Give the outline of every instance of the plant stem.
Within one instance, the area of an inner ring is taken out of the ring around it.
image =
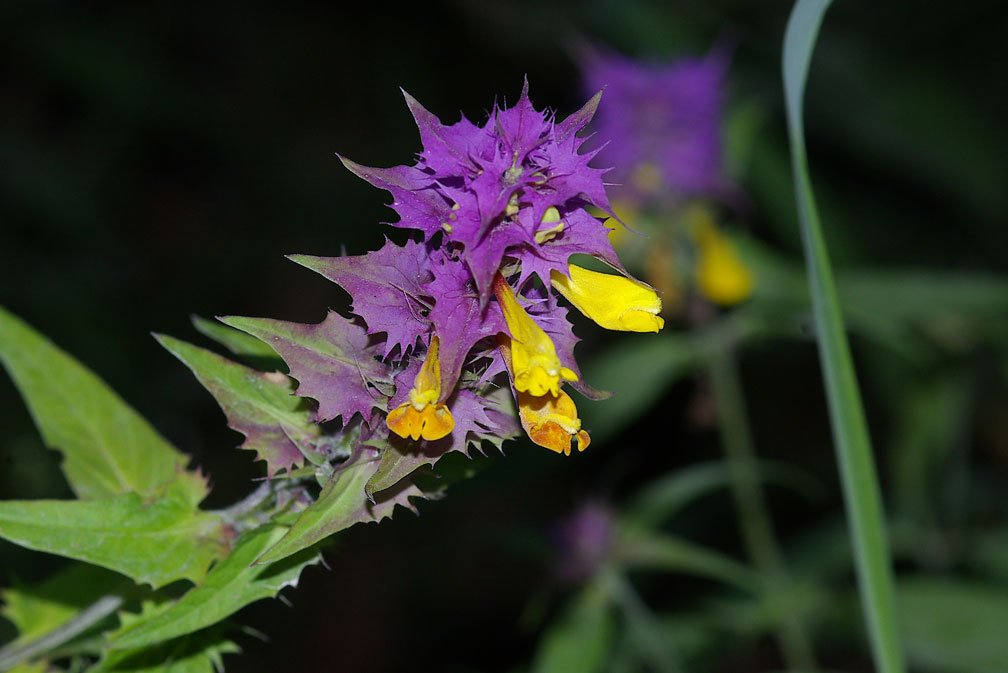
[[[7,671],[19,664],[62,645],[116,611],[124,601],[120,595],[107,595],[84,609],[64,624],[32,641],[16,647],[7,647],[0,649],[0,671]]]
[[[619,606],[627,620],[629,627],[639,638],[649,664],[659,673],[681,673],[682,668],[674,652],[670,649],[666,640],[659,629],[654,616],[627,579],[620,571],[611,568],[602,570],[600,578],[612,598],[614,603]]]
[[[769,579],[770,591],[787,585],[787,575],[775,536],[771,519],[761,488],[756,457],[746,408],[733,351],[734,342],[726,339],[722,348],[714,350],[710,358],[711,383],[722,436],[722,443],[731,479],[731,490],[737,511],[743,538],[749,558],[763,576]],[[798,615],[789,613],[784,616],[776,635],[777,642],[789,670],[810,672],[818,670],[812,643]]]
[[[821,363],[852,542],[862,604],[877,670],[881,673],[902,673],[905,669],[896,616],[892,571],[880,491],[868,432],[827,250],[812,190],[805,145],[802,109],[806,81],[813,48],[829,0],[799,0],[794,7],[785,33],[782,66],[796,200],[802,228],[803,243]]]

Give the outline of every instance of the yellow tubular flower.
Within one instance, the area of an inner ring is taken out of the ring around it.
[[[539,396],[549,393],[555,396],[559,393],[560,379],[574,381],[578,378],[573,371],[561,365],[553,343],[549,337],[530,317],[516,299],[511,288],[501,275],[497,274],[494,283],[494,290],[511,334],[510,345],[510,354],[514,384],[517,391]]]
[[[580,311],[604,328],[614,330],[642,332],[658,332],[664,325],[664,320],[658,315],[662,309],[662,303],[654,289],[636,280],[617,275],[600,273],[569,264],[569,277],[555,270],[551,274],[552,285]]]
[[[441,391],[439,353],[440,341],[436,334],[432,339],[424,361],[414,380],[413,386],[409,394],[409,401],[402,404],[387,415],[386,423],[391,431],[404,438],[435,440],[445,437],[454,429],[455,423],[453,416],[444,403],[440,402]]]
[[[742,261],[733,245],[718,229],[710,218],[699,218],[691,229],[698,248],[698,259],[695,271],[697,287],[701,293],[713,302],[722,306],[733,306],[745,300],[753,293],[754,279],[751,272]]]
[[[519,392],[518,397],[520,420],[529,437],[537,444],[556,452],[570,455],[572,439],[576,439],[578,450],[583,451],[590,443],[590,438],[587,432],[581,429],[581,422],[574,402],[565,392],[560,391],[558,395],[535,396]]]

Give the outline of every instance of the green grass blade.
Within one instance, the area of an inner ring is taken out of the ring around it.
[[[796,198],[800,218],[821,362],[849,523],[862,603],[877,670],[881,673],[901,673],[905,668],[896,619],[892,572],[880,492],[868,433],[827,251],[814,200],[808,169],[801,113],[806,78],[813,48],[829,0],[800,0],[795,4],[786,30],[783,53],[783,76]]]

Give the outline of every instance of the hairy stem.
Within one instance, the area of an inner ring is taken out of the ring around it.
[[[21,663],[36,657],[64,644],[116,611],[124,601],[120,595],[107,595],[93,603],[61,626],[23,645],[12,647],[8,646],[0,649],[0,671],[7,671]]]

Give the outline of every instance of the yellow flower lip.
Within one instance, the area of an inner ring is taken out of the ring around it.
[[[388,413],[386,423],[390,430],[401,437],[416,440],[423,439],[431,441],[445,437],[454,429],[455,423],[453,416],[444,403],[440,401],[441,391],[439,353],[440,341],[438,336],[434,334],[423,363],[414,380],[413,386],[409,393],[409,400]]]
[[[510,343],[510,355],[514,385],[517,392],[527,392],[537,397],[549,393],[553,395],[559,394],[560,380],[577,381],[577,376],[571,369],[562,366],[551,339],[531,318],[517,300],[511,288],[501,275],[497,274],[494,283],[494,291],[511,334]]]
[[[535,443],[558,453],[570,456],[572,440],[576,440],[578,451],[584,451],[590,443],[590,436],[582,429],[576,406],[570,396],[561,390],[557,395],[534,396],[527,393],[518,392],[519,414],[521,422],[528,435]]]
[[[664,327],[664,320],[660,316],[662,302],[653,288],[634,279],[618,275],[595,272],[572,264],[567,267],[570,275],[566,276],[555,270],[551,273],[551,285],[585,315],[605,329],[640,332],[658,332]]]

